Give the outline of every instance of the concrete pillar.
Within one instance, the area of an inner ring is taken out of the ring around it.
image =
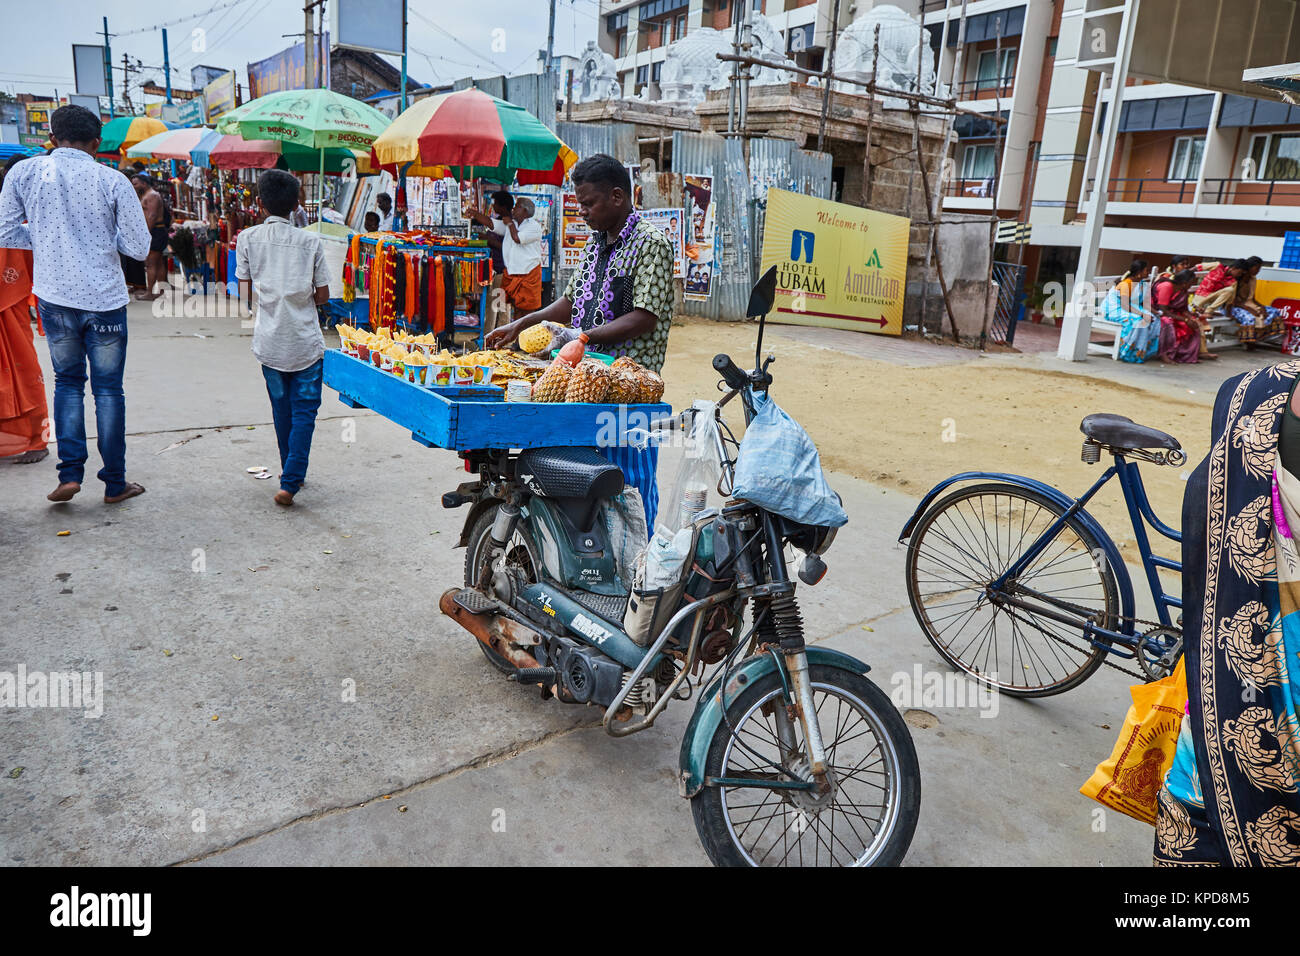
[[[1089,205],[1081,247],[1075,290],[1068,303],[1058,346],[1058,357],[1075,361],[1086,360],[1095,297],[1089,291],[1097,273],[1096,264],[1104,225],[1108,186],[1139,8],[1141,0],[1129,0],[1121,22],[1112,73],[1112,95],[1102,127],[1095,185]]]

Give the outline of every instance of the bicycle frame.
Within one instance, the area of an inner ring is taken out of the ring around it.
[[[1128,460],[1120,454],[1113,454],[1115,461],[1081,497],[1071,499],[1060,496],[1070,504],[990,586],[992,593],[1002,592],[1008,582],[1018,577],[1042,554],[1069,520],[1077,516],[1087,517],[1084,507],[1111,478],[1118,476],[1149,588],[1160,624],[1165,627],[1173,627],[1169,608],[1182,608],[1181,597],[1165,592],[1158,573],[1161,568],[1181,573],[1182,563],[1153,553],[1147,531],[1147,525],[1169,540],[1180,543],[1182,539],[1179,531],[1163,523],[1154,513],[1144,487],[1137,462]],[[1041,603],[1030,604],[1009,594],[1000,594],[998,599],[1014,607],[1032,609],[1035,613],[1063,624],[1080,627],[1092,643],[1119,657],[1135,658],[1139,638],[1135,637],[1130,626],[1124,630],[1112,630],[1080,617],[1076,612],[1064,608],[1058,612],[1045,609]],[[1099,539],[1108,555],[1118,554],[1112,542],[1096,522],[1090,522],[1094,534],[1100,533]],[[1053,599],[1022,587],[1020,592],[1033,594],[1038,600],[1053,603]],[[981,477],[1004,478],[1015,476],[986,474]],[[1126,572],[1120,580],[1130,587]],[[1120,648],[1133,648],[1131,654]]]

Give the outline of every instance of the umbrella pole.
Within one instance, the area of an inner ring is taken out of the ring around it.
[[[320,152],[320,173],[318,178],[317,199],[317,222],[321,221],[321,217],[323,208],[323,191],[324,159],[324,149],[322,148]]]

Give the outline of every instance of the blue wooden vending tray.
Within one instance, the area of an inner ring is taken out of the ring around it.
[[[503,390],[495,386],[418,386],[337,350],[325,350],[323,371],[324,383],[338,392],[340,401],[351,408],[365,407],[411,431],[414,440],[426,446],[458,450],[487,449],[519,449],[555,446],[597,446],[608,443],[612,431],[620,438],[630,428],[643,428],[656,419],[672,413],[667,403],[639,404],[623,406],[613,404],[504,402]]]

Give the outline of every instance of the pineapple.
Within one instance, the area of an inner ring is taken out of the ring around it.
[[[599,403],[604,401],[610,385],[613,374],[610,368],[594,360],[584,360],[573,370],[564,398],[565,402],[588,403]]]
[[[626,368],[617,368],[612,371],[609,391],[605,397],[605,401],[612,404],[627,404],[637,402],[640,391],[639,377]]]
[[[641,366],[629,357],[625,356],[621,356],[613,362],[611,368],[615,370],[628,371],[636,372],[641,370]]]
[[[561,402],[566,400],[566,391],[573,374],[573,368],[563,361],[556,358],[533,386],[533,402]]]
[[[638,376],[640,388],[636,400],[641,403],[655,403],[661,401],[665,388],[665,384],[662,378],[658,374],[642,368]]]
[[[552,340],[552,334],[545,324],[537,324],[522,332],[518,338],[519,347],[524,351],[531,354],[540,352],[549,347]]]

